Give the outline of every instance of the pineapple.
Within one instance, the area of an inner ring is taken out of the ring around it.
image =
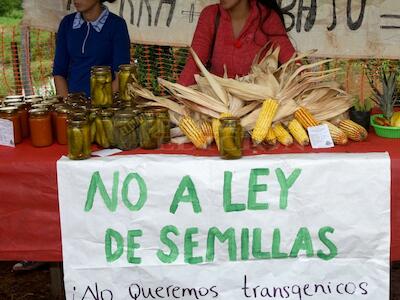
[[[378,88],[373,81],[373,79],[367,73],[368,80],[372,89],[373,101],[379,106],[382,111],[384,116],[387,120],[391,119],[393,112],[393,107],[396,101],[397,92],[396,89],[396,78],[398,75],[398,71],[393,71],[385,72],[383,65],[379,69],[380,77],[380,81],[381,89]]]

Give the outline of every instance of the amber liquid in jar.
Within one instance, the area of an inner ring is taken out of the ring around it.
[[[221,124],[219,129],[220,147],[220,156],[225,159],[238,159],[242,157],[242,149],[243,131],[238,118],[232,117],[220,118]]]
[[[29,117],[29,121],[31,136],[31,141],[33,146],[38,147],[43,147],[50,146],[53,142],[52,127],[51,120],[51,116],[47,110],[37,109],[29,111],[30,116]]]
[[[14,143],[16,144],[21,143],[22,139],[22,135],[20,118],[18,114],[18,108],[16,107],[6,107],[4,108],[0,108],[0,119],[4,119],[12,121],[13,125]]]
[[[68,109],[64,107],[60,107],[56,109],[56,138],[58,143],[62,145],[66,145],[68,143],[67,134],[67,125],[68,113]]]

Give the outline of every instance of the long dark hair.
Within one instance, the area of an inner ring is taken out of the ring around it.
[[[258,9],[260,17],[259,24],[259,28],[262,33],[266,36],[283,36],[282,34],[278,33],[269,33],[265,32],[264,27],[264,23],[270,16],[272,12],[273,12],[277,13],[284,27],[285,25],[284,20],[283,13],[280,6],[276,0],[256,0],[257,9]],[[264,16],[262,13],[262,6],[266,7],[267,8],[267,12]]]

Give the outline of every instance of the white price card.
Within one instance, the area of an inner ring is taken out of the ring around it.
[[[4,119],[0,119],[0,145],[12,147],[15,147],[14,137],[13,122],[9,120]]]
[[[309,135],[312,148],[316,149],[319,148],[330,148],[334,147],[334,144],[327,125],[323,124],[318,126],[308,127],[307,130]]]

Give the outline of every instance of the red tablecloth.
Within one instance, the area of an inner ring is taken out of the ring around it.
[[[68,152],[66,146],[55,145],[45,148],[33,148],[28,140],[14,148],[0,147],[0,260],[17,260],[62,261],[60,225],[57,195],[56,161]],[[391,261],[400,260],[400,139],[386,139],[370,134],[367,141],[359,143],[352,142],[348,145],[324,150],[314,150],[309,147],[303,147],[296,145],[289,147],[277,147],[270,149],[261,147],[252,148],[246,143],[245,155],[332,152],[362,153],[371,152],[389,152],[391,159],[392,182],[391,191]],[[166,154],[189,154],[203,156],[210,156],[218,154],[215,148],[208,150],[196,150],[190,145],[165,145],[162,149],[153,151],[138,150],[123,152],[123,154],[161,153]]]

